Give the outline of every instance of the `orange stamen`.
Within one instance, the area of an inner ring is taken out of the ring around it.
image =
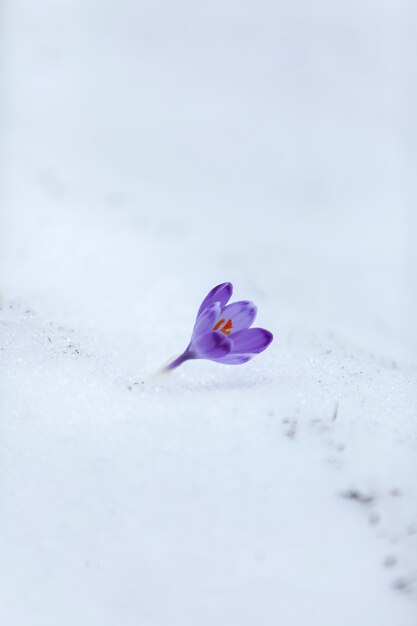
[[[218,330],[223,322],[226,320],[222,319],[215,325],[216,326],[212,329],[214,330]]]
[[[225,322],[224,318],[222,318],[215,326],[213,329],[215,332],[215,330],[219,330],[227,335],[231,334],[231,329],[233,328],[232,321],[233,320],[229,319],[222,329],[220,326]]]

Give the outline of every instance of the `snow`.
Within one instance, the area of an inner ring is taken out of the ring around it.
[[[2,3],[4,200],[1,211],[0,324],[0,619],[6,626],[166,626],[277,626],[415,626],[417,611],[417,527],[416,468],[417,346],[415,281],[417,277],[415,189],[411,183],[416,161],[413,83],[415,16],[407,0],[342,4],[269,2],[179,3],[12,0]],[[157,370],[186,347],[199,303],[212,285],[232,280],[236,299],[253,299],[259,308],[257,324],[272,330],[276,340],[266,352],[242,367],[224,367],[208,362],[189,362],[168,376]]]

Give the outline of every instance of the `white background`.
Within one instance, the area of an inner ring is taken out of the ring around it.
[[[416,463],[417,373],[416,280],[416,9],[411,0],[332,2],[191,2],[4,0],[1,17],[2,87],[1,132],[3,191],[1,211],[0,412],[0,618],[8,626],[91,625],[155,626],[411,626],[416,623],[417,547]],[[235,285],[235,299],[254,299],[259,309],[257,324],[271,329],[276,338],[269,350],[245,366],[227,367],[204,361],[188,363],[168,377],[155,371],[187,346],[198,304],[212,286],[229,279]],[[369,503],[342,497],[352,489]]]

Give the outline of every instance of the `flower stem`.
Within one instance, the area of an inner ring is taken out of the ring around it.
[[[164,369],[165,372],[170,371],[178,367],[183,363],[191,358],[191,356],[187,349],[183,354],[179,356],[170,363]]]

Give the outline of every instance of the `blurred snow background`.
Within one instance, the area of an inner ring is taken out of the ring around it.
[[[0,277],[0,619],[9,626],[89,625],[354,626],[415,626],[417,619],[417,506],[416,489],[417,347],[416,32],[416,6],[411,0],[332,2],[192,2],[3,0],[1,18],[1,125],[2,179]],[[272,348],[246,366],[226,368],[207,362],[188,363],[170,377],[154,377],[154,371],[187,344],[197,307],[210,287],[226,280],[234,282],[236,299],[254,299],[259,308],[258,324],[275,332]]]

